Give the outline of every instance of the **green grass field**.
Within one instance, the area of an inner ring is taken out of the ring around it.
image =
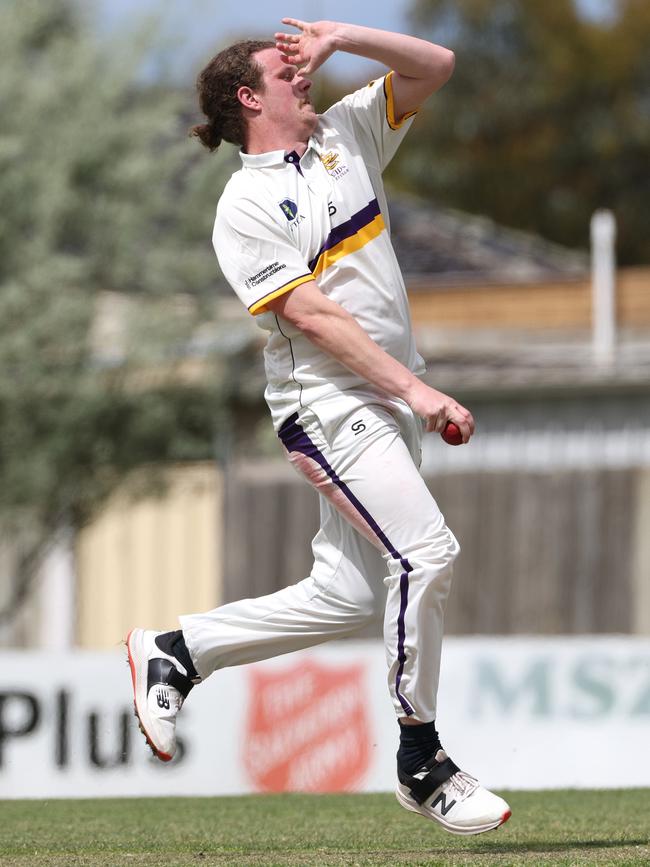
[[[513,809],[513,818],[498,831],[471,838],[453,837],[426,820],[401,809],[391,795],[290,795],[211,798],[9,801],[1,802],[0,864],[36,867],[43,865],[150,865],[154,867],[179,867],[189,865],[387,865],[480,865],[549,864],[560,865],[650,865],[650,789],[617,791],[572,791],[506,794]]]

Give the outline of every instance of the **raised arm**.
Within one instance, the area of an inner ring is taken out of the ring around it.
[[[466,443],[474,432],[474,421],[471,413],[452,398],[428,386],[403,365],[387,353],[367,334],[353,317],[340,305],[323,295],[315,281],[310,280],[267,304],[268,308],[292,323],[316,346],[367,381],[393,396],[404,400],[425,423],[427,431],[442,432],[449,420],[458,425],[463,437]]]
[[[426,98],[445,84],[452,74],[454,66],[454,53],[443,47],[419,38],[361,26],[328,21],[306,22],[291,18],[283,18],[281,22],[299,29],[300,34],[275,33],[276,46],[290,63],[298,65],[303,75],[310,75],[318,68],[336,51],[342,51],[371,59],[384,64],[395,72],[392,83],[396,117],[401,117],[417,108]]]

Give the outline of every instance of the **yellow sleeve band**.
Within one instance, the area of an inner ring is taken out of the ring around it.
[[[393,130],[399,129],[404,123],[407,120],[418,112],[418,108],[408,112],[398,120],[395,116],[394,101],[392,82],[394,71],[391,70],[384,78],[384,89],[386,97],[386,108],[387,120],[389,127]]]
[[[277,289],[255,302],[248,308],[250,313],[254,315],[260,314],[268,311],[267,304],[271,301],[296,288],[296,287],[314,279],[311,273],[302,276],[288,283]]]

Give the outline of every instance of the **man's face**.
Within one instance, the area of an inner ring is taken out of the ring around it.
[[[256,53],[255,58],[263,71],[262,88],[257,94],[262,106],[262,112],[270,122],[298,140],[306,141],[315,129],[317,122],[317,116],[310,99],[311,80],[302,76],[296,66],[284,62],[279,51],[274,48],[269,48]]]

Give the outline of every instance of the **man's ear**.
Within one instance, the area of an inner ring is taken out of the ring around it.
[[[237,97],[240,102],[245,108],[253,110],[258,110],[260,106],[259,100],[255,92],[249,86],[241,86],[237,91]]]

